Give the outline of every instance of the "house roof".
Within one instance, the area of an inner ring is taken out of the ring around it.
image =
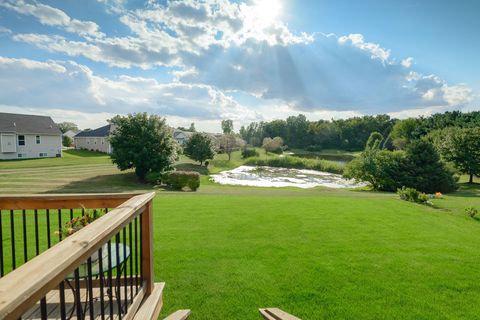
[[[111,129],[112,124],[108,124],[108,125],[92,130],[86,131],[82,131],[75,135],[75,137],[108,137],[110,134],[112,130]]]
[[[57,126],[52,119],[48,116],[28,115],[22,114],[0,113],[0,132],[12,132],[20,134],[40,134],[57,135],[61,135],[61,132]]]

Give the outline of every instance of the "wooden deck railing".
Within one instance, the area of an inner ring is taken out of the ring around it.
[[[14,196],[0,197],[0,263],[2,279],[0,277],[0,319],[38,318],[83,319],[89,318],[112,319],[133,319],[142,301],[154,291],[153,259],[152,202],[155,193],[144,194],[105,194],[29,196]],[[72,218],[81,216],[87,209],[102,209],[108,212],[82,229],[66,238],[56,231]]]

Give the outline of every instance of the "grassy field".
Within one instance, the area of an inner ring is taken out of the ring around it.
[[[207,177],[202,177],[202,185],[198,192],[174,192],[159,190],[154,201],[155,225],[155,280],[167,282],[163,315],[180,308],[192,308],[192,319],[259,319],[257,307],[277,306],[304,319],[480,319],[480,275],[478,271],[480,260],[480,221],[466,216],[463,209],[471,204],[480,209],[480,185],[463,184],[459,191],[434,200],[434,208],[401,201],[392,193],[325,189],[265,188],[222,186],[209,182]],[[23,192],[83,192],[149,190],[153,188],[138,183],[131,172],[121,173],[103,156],[85,157],[75,152],[68,152],[63,159],[43,159],[52,163],[36,169],[34,160],[0,162],[0,193]],[[229,164],[224,154],[212,162],[208,170],[214,172],[241,164],[240,156],[236,153]],[[204,170],[183,157],[177,166]]]
[[[166,281],[165,314],[178,308],[191,307],[194,313],[192,319],[258,319],[256,308],[263,306],[277,306],[293,313],[304,319],[365,319],[384,318],[404,319],[479,318],[480,275],[478,271],[480,238],[478,236],[480,229],[479,221],[463,216],[463,207],[470,204],[480,207],[479,190],[470,190],[435,201],[438,209],[401,201],[391,194],[339,191],[331,192],[278,190],[274,191],[245,188],[229,195],[176,194],[160,193],[155,200],[156,223],[155,228],[155,270],[158,280]]]

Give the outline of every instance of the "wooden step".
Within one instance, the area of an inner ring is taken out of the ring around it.
[[[171,314],[164,319],[165,320],[183,320],[187,319],[191,312],[190,310],[186,309],[184,310],[179,310]]]
[[[166,283],[155,283],[152,293],[147,297],[145,297],[140,306],[134,317],[134,320],[156,320],[158,317],[160,312],[163,305],[163,290]]]
[[[260,314],[267,320],[301,320],[301,319],[285,312],[278,308],[263,308],[259,309]]]

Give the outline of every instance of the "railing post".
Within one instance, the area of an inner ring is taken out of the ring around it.
[[[153,214],[152,199],[147,204],[144,211],[142,215],[142,232],[141,236],[142,246],[142,261],[143,275],[146,287],[145,290],[146,295],[150,295],[153,290],[154,286],[154,280],[153,257]]]

